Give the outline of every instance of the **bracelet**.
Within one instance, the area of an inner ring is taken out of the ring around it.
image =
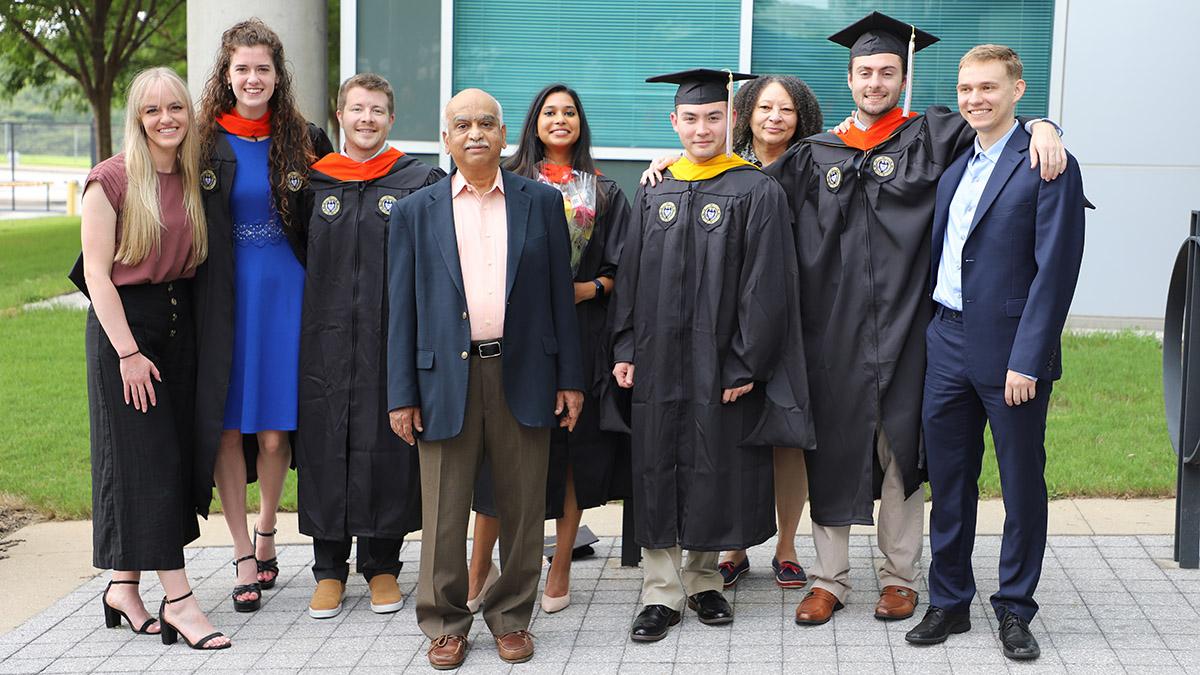
[[[596,293],[593,299],[599,299],[604,297],[604,287],[602,283],[597,279],[593,279],[593,283],[596,288]]]
[[[119,356],[119,360],[123,360],[131,357],[140,353],[140,349],[135,349],[135,351],[129,354],[123,356]]]

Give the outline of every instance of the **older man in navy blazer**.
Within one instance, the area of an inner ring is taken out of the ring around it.
[[[1025,90],[1019,57],[1008,47],[983,45],[971,49],[960,61],[958,92],[959,111],[978,134],[973,147],[949,166],[939,182],[932,239],[932,293],[936,312],[927,332],[927,362],[922,419],[933,502],[930,529],[932,560],[929,572],[930,607],[922,621],[905,636],[911,644],[933,644],[970,629],[969,610],[976,593],[971,561],[985,423],[991,426],[1000,473],[1006,516],[999,568],[999,590],[990,599],[999,622],[1003,654],[1014,659],[1035,659],[1041,652],[1028,626],[1038,607],[1033,598],[1042,567],[1047,527],[1047,493],[1044,479],[1046,414],[1053,381],[1061,376],[1060,337],[1076,285],[1084,244],[1084,196],[1078,163],[1069,155],[1065,174],[1048,183],[1029,165],[1029,136],[1014,119],[1015,106]]]
[[[532,658],[533,642],[528,628],[540,576],[545,489],[551,426],[573,427],[582,403],[584,386],[569,261],[568,234],[560,192],[498,168],[506,133],[499,104],[486,92],[470,88],[453,97],[446,107],[443,139],[457,166],[457,172],[395,204],[392,210],[388,248],[388,391],[391,422],[396,433],[419,449],[422,487],[423,531],[416,611],[419,625],[432,642],[427,658],[436,669],[456,668],[464,658],[473,614],[467,608],[466,532],[476,471],[485,453],[491,460],[500,525],[501,575],[485,599],[484,618],[494,636],[501,659],[514,664]]]

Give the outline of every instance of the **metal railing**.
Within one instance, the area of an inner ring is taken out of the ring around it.
[[[1193,569],[1200,567],[1200,210],[1191,213],[1190,235],[1180,249],[1170,280],[1164,328],[1163,355],[1163,376],[1164,402],[1169,435],[1177,455],[1177,480],[1174,558],[1182,568]]]

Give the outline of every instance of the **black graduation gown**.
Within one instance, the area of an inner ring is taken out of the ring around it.
[[[679,546],[691,550],[737,550],[763,542],[775,532],[772,445],[808,446],[812,443],[796,290],[796,264],[786,198],[779,186],[755,167],[737,167],[705,181],[682,181],[669,176],[657,186],[638,189],[616,283],[613,361],[635,364],[631,430],[636,541],[647,549]],[[721,404],[722,390],[754,382],[754,390],[732,404]]]
[[[418,453],[394,434],[388,420],[386,362],[386,275],[387,225],[393,202],[446,176],[443,171],[408,156],[400,156],[386,175],[367,181],[345,181],[314,168],[305,195],[308,243],[305,287],[301,326],[298,428],[295,435],[295,455],[298,477],[298,511],[300,531],[319,540],[347,540],[351,535],[398,539],[421,527]]]
[[[612,377],[610,359],[610,332],[607,318],[611,295],[575,304],[580,331],[584,375],[588,384],[583,408],[572,433],[558,427],[552,430],[547,484],[546,519],[562,517],[567,468],[571,467],[576,493],[576,502],[580,509],[593,508],[626,496],[629,488],[629,446],[627,434],[602,430],[600,424],[600,402]],[[574,281],[584,283],[603,276],[615,278],[630,215],[629,202],[620,187],[609,178],[597,175],[598,189],[604,193],[591,237],[583,252]],[[486,458],[477,477],[474,499],[474,511],[497,517],[490,463]]]
[[[931,229],[937,183],[945,166],[973,141],[974,133],[958,113],[938,105],[904,123],[885,140],[867,152],[849,147],[831,133],[816,134],[793,147],[765,171],[777,178],[787,194],[792,211],[800,264],[802,313],[818,451],[807,453],[811,518],[825,526],[873,523],[873,503],[880,493],[882,474],[876,456],[876,433],[882,430],[901,469],[907,496],[917,490],[924,479],[920,416],[925,366],[924,332],[933,314],[928,285]]]
[[[236,156],[224,134],[218,133],[213,156],[204,161],[201,183],[208,235],[208,258],[197,269],[194,285],[197,345],[196,438],[195,467],[198,487],[197,502],[205,505],[200,515],[207,516],[212,494],[214,467],[224,420],[224,410],[232,361],[234,336],[235,266],[229,199],[236,169]],[[243,437],[248,482],[256,481],[257,439],[252,433]],[[334,150],[324,131],[310,123],[307,129],[315,155],[320,157]],[[304,237],[302,228],[284,228],[297,259],[304,263]],[[291,214],[301,214],[304,177],[300,175],[295,189],[287,194]]]

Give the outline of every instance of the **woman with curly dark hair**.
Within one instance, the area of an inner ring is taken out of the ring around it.
[[[760,167],[769,166],[800,140],[822,130],[822,114],[817,99],[806,83],[796,77],[783,75],[765,75],[749,81],[740,87],[734,98],[735,121],[732,150],[744,159]],[[775,448],[774,461],[776,506],[779,535],[772,565],[776,583],[783,588],[801,588],[807,584],[807,575],[799,564],[794,541],[808,494],[808,485],[803,449]],[[726,588],[732,587],[749,569],[749,561],[745,550],[728,551],[719,566]],[[662,179],[661,171],[679,158],[673,156],[655,160],[642,176],[642,182],[653,185]]]
[[[744,159],[761,167],[770,165],[799,140],[821,131],[822,115],[817,99],[806,83],[793,76],[767,75],[749,81],[741,87],[735,96],[734,105],[736,120],[733,132],[733,151]]]
[[[274,542],[276,513],[291,454],[288,432],[296,430],[300,319],[304,278],[303,259],[305,242],[299,201],[310,163],[333,149],[324,133],[303,119],[293,99],[292,82],[278,35],[258,19],[250,19],[226,29],[200,103],[199,123],[202,169],[200,180],[209,229],[209,259],[197,273],[198,373],[196,410],[198,470],[213,476],[233,542],[237,580],[233,596],[236,611],[254,611],[260,607],[262,590],[274,587],[278,573]],[[260,508],[253,541],[247,532],[245,485],[257,479],[260,486]]]
[[[585,404],[574,431],[558,428],[552,432],[546,496],[546,518],[556,518],[556,547],[541,603],[543,611],[550,614],[566,608],[570,602],[570,573],[574,542],[581,523],[582,511],[621,496],[620,478],[628,472],[628,438],[600,430],[599,386],[608,381],[606,313],[631,208],[617,183],[599,174],[592,157],[590,129],[578,93],[564,84],[552,84],[542,89],[531,102],[516,151],[503,168],[553,186],[563,193],[570,237],[576,315],[579,323],[585,376],[592,389],[585,393]],[[498,574],[491,559],[499,529],[490,466],[486,461],[476,482],[474,505],[476,516],[467,606],[477,611]]]

